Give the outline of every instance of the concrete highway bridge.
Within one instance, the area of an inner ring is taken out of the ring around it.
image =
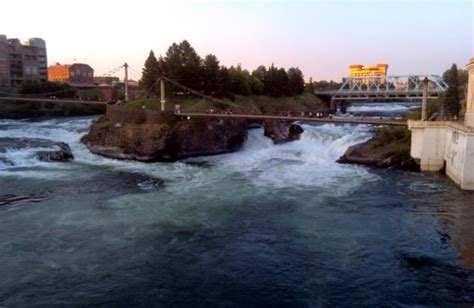
[[[441,77],[437,75],[406,75],[404,76],[375,76],[353,77],[344,78],[341,87],[336,90],[323,90],[314,92],[317,96],[326,97],[330,97],[331,102],[352,101],[392,101],[396,100],[411,101],[421,101],[423,97],[423,91],[426,82],[427,90],[427,98],[435,98],[440,96],[440,94],[446,91],[448,87]]]

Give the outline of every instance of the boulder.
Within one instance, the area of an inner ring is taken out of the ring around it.
[[[281,144],[301,139],[300,136],[304,131],[301,126],[294,124],[279,121],[269,120],[264,122],[264,135],[272,139],[275,144]]]
[[[56,144],[59,148],[59,150],[45,151],[38,151],[36,154],[39,160],[46,161],[67,161],[74,158],[74,157],[70,148],[68,144],[61,142]]]
[[[5,164],[13,166],[15,164],[1,153],[7,153],[7,150],[12,149],[18,150],[23,149],[30,149],[39,148],[35,155],[38,159],[45,161],[65,161],[73,159],[73,155],[69,145],[63,142],[59,142],[46,139],[36,138],[16,138],[6,137],[4,138],[0,138],[0,161]],[[48,148],[48,151],[43,149]]]
[[[413,171],[417,172],[420,171],[420,167],[416,161],[407,154],[395,154],[393,150],[395,143],[392,143],[376,147],[373,144],[369,139],[368,141],[351,146],[344,153],[337,161],[339,163],[360,164],[371,165],[384,168]]]
[[[170,162],[185,158],[198,156],[222,154],[238,150],[246,139],[247,135],[246,121],[234,119],[194,119],[190,120],[170,117],[168,121],[161,123],[120,123],[110,120],[107,116],[103,116],[93,123],[88,134],[83,137],[81,141],[88,147],[90,151],[96,154],[111,158],[120,159],[136,160],[146,162]]]

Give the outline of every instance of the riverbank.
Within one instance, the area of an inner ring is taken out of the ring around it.
[[[0,100],[0,118],[11,119],[45,117],[65,117],[78,116],[99,115],[105,113],[105,105],[74,103],[48,102],[3,101]]]

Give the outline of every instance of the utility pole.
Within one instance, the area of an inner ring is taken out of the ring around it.
[[[422,110],[421,119],[422,121],[426,121],[427,119],[427,103],[428,89],[429,81],[427,77],[425,77],[423,81],[423,87],[422,106]]]
[[[164,80],[162,76],[160,79],[160,85],[161,103],[161,111],[164,112],[165,110],[165,89]]]
[[[128,69],[129,65],[126,63],[122,66],[124,66],[125,74],[124,84],[125,90],[125,101],[128,101],[129,99],[128,81]]]

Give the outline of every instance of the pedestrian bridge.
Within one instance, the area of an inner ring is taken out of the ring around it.
[[[252,120],[269,120],[292,121],[302,121],[311,122],[332,123],[355,124],[383,125],[396,126],[407,126],[407,121],[403,120],[395,120],[366,117],[342,117],[324,116],[318,117],[306,115],[295,115],[291,114],[285,115],[259,114],[229,113],[210,113],[188,112],[175,112],[175,116],[182,117],[189,117],[191,118],[196,117],[219,118],[230,118]]]
[[[446,91],[448,87],[441,77],[437,75],[406,75],[404,76],[374,76],[352,77],[344,78],[341,87],[336,90],[329,90],[315,91],[314,93],[319,96],[327,96],[331,97],[331,101],[341,101],[346,100],[351,101],[358,100],[362,101],[373,100],[381,101],[382,100],[422,100],[423,94],[424,82],[427,82],[427,98],[435,98],[440,96],[440,94]]]

